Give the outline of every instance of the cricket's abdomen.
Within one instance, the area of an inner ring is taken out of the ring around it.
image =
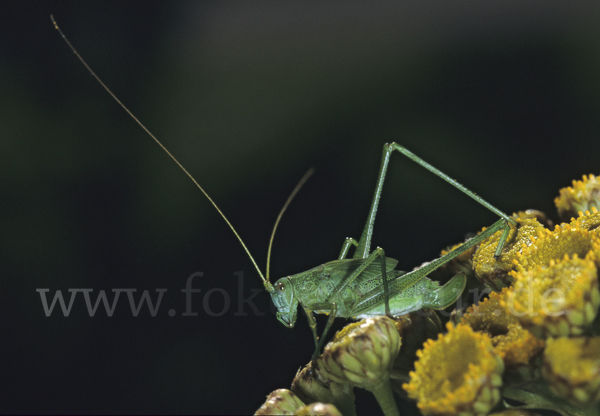
[[[433,281],[426,277],[419,280],[397,293],[393,292],[393,286],[397,283],[402,283],[403,275],[391,284],[391,292],[396,294],[392,295],[389,301],[390,313],[393,316],[401,316],[422,309],[433,309],[438,310],[446,308],[455,302],[461,296],[466,284],[466,278],[464,274],[458,274],[441,287],[438,281]],[[351,316],[344,316],[359,319],[375,316],[385,315],[384,295],[381,293],[367,299],[360,300],[353,308],[354,314]]]

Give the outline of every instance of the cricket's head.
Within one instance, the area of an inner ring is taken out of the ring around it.
[[[287,276],[276,281],[270,294],[274,304],[277,309],[277,319],[286,326],[290,328],[294,327],[297,317],[298,303],[298,299],[294,297],[293,284]]]

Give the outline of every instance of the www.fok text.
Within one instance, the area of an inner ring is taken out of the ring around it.
[[[39,288],[35,291],[39,293],[43,312],[47,318],[54,314],[69,317],[76,302],[84,302],[89,316],[94,318],[99,309],[103,309],[107,317],[112,317],[120,300],[129,304],[130,310],[133,317],[148,313],[153,317],[157,316],[165,294],[169,290],[165,288],[158,288],[153,291],[145,290],[140,291],[134,288],[116,288],[109,290],[95,290],[91,288],[68,288],[63,296],[63,290],[59,289],[52,294],[50,288]],[[265,312],[260,312],[253,300],[262,289],[251,289],[250,296],[244,296],[243,272],[234,273],[238,279],[238,291],[232,302],[232,298],[226,290],[221,288],[212,288],[202,293],[202,289],[193,287],[193,278],[202,276],[203,272],[197,272],[192,274],[187,278],[185,287],[181,290],[185,303],[184,311],[179,315],[189,317],[198,316],[197,305],[201,305],[204,314],[213,317],[220,317],[230,312],[234,307],[233,316],[248,316],[248,308],[256,316],[264,316]],[[177,315],[178,311],[170,308],[167,312],[169,316],[173,317]]]

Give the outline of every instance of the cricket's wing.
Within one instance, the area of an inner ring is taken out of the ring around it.
[[[342,260],[337,260],[326,263],[324,265],[323,275],[328,276],[332,281],[343,282],[362,265],[365,263],[365,259],[344,259]],[[381,262],[378,258],[367,266],[351,285],[352,287],[361,286],[377,280],[381,280]],[[394,259],[386,257],[386,273],[392,271],[396,266],[398,261]],[[363,293],[367,291],[363,289]]]
[[[337,315],[344,317],[352,316],[353,307],[363,295],[381,286],[382,282],[381,259],[377,259],[366,266],[358,276],[349,283],[337,299]],[[354,273],[361,267],[365,265],[365,259],[346,259],[329,262],[325,264],[322,276],[321,288],[324,292],[333,293]],[[396,259],[386,258],[386,273],[389,279],[397,273],[394,269],[398,263]]]

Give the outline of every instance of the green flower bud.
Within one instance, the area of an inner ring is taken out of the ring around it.
[[[295,414],[298,416],[342,416],[342,414],[335,406],[331,404],[319,403],[313,403],[299,408]]]
[[[339,383],[344,383],[367,389],[377,386],[389,378],[389,372],[401,346],[401,340],[394,322],[389,317],[377,317],[367,319],[347,326],[335,336],[333,340],[327,345],[323,354],[319,361],[319,367],[326,378]]]
[[[265,402],[255,413],[255,415],[294,415],[297,410],[305,404],[292,392],[286,389],[278,389],[269,394]]]
[[[327,345],[323,354],[318,361],[318,366],[323,376],[329,380],[367,389],[373,392],[386,415],[399,415],[394,399],[389,382],[390,371],[401,345],[401,340],[394,321],[386,316],[381,317],[370,318],[349,325],[335,335],[333,340]]]
[[[331,403],[346,416],[352,416],[356,415],[354,403],[354,395],[352,385],[337,383],[333,381],[325,380],[317,374],[310,363],[302,371],[298,372],[292,383],[291,391],[297,395],[299,399],[308,404],[320,402],[323,403]]]

